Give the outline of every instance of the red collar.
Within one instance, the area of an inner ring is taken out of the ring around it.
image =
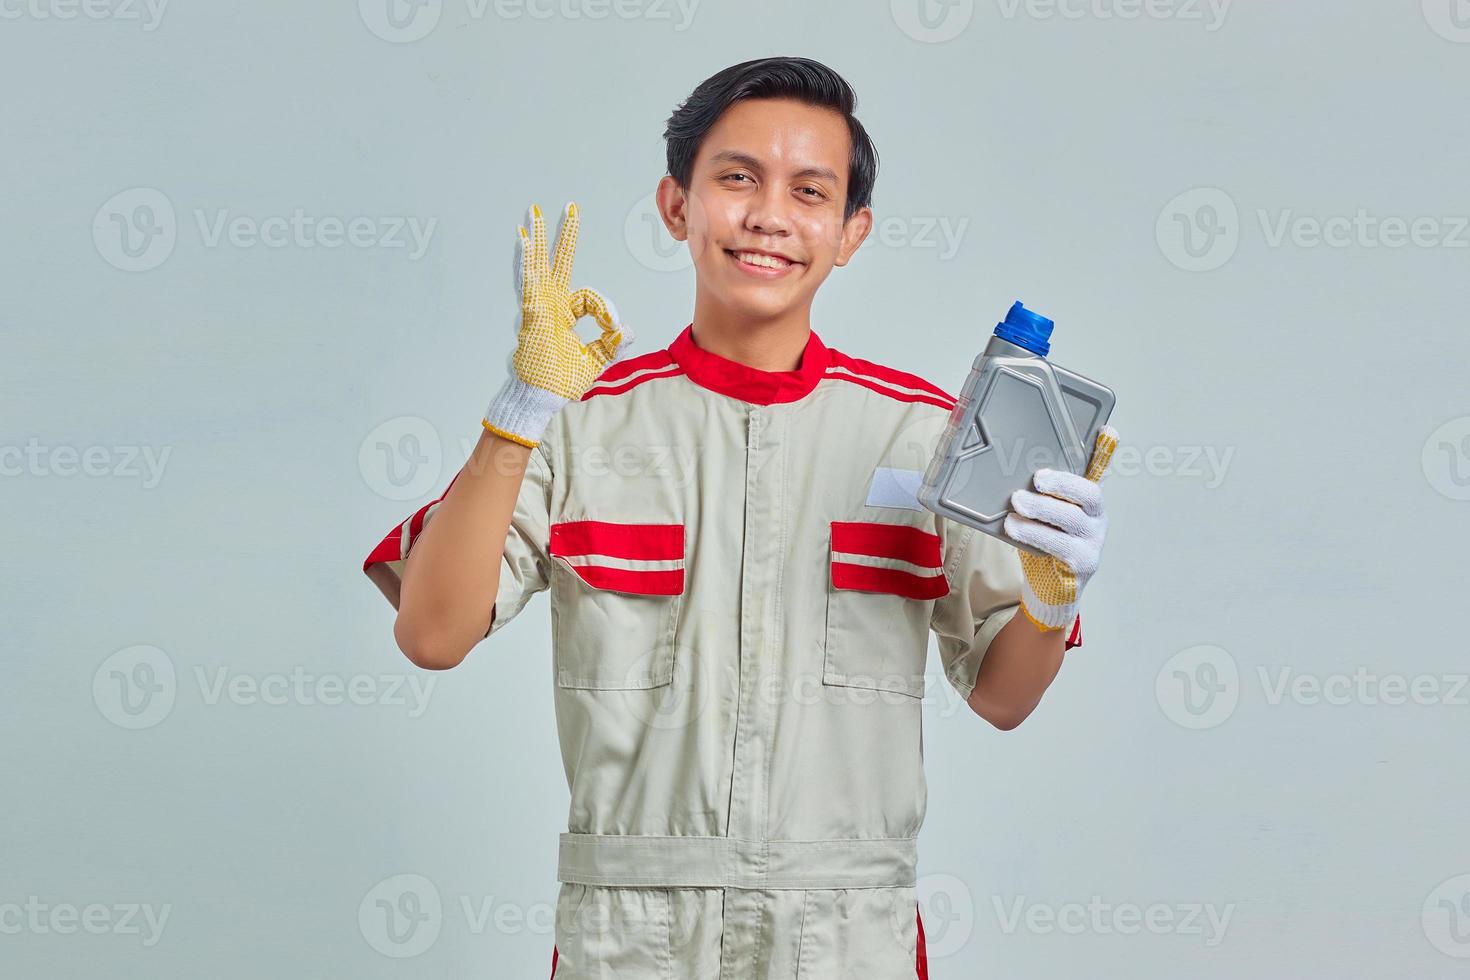
[[[728,359],[697,346],[693,338],[691,321],[667,349],[692,382],[712,391],[742,400],[763,405],[796,401],[808,394],[822,378],[831,361],[829,350],[814,331],[810,331],[798,368],[787,371],[765,371]]]

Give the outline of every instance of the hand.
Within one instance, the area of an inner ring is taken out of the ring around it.
[[[1017,490],[1011,495],[1012,512],[1004,519],[1005,532],[1017,541],[1045,553],[1039,556],[1018,548],[1025,578],[1021,605],[1028,618],[1043,631],[1060,630],[1070,625],[1078,613],[1082,590],[1097,569],[1108,523],[1099,486],[1118,441],[1118,432],[1105,424],[1098,434],[1085,476],[1044,467],[1033,472],[1035,491]]]
[[[614,305],[594,289],[583,288],[572,291],[569,285],[580,218],[576,204],[569,202],[564,211],[553,263],[548,259],[545,224],[540,208],[533,204],[529,210],[531,233],[523,226],[518,228],[517,285],[520,310],[517,347],[510,359],[511,377],[491,402],[482,423],[489,431],[526,446],[536,446],[552,416],[570,401],[581,398],[607,366],[625,354],[633,332],[620,322]],[[601,327],[602,336],[584,345],[573,329],[576,320],[591,314]]]

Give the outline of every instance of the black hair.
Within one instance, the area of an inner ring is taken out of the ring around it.
[[[688,188],[695,157],[706,134],[726,109],[742,99],[787,98],[839,112],[847,122],[851,145],[844,222],[862,207],[870,205],[878,164],[877,152],[865,128],[854,115],[856,96],[850,84],[831,68],[808,58],[770,57],[741,63],[724,69],[700,83],[669,117],[664,133],[668,172],[682,188]]]

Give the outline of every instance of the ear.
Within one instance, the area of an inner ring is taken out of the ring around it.
[[[834,264],[838,267],[845,266],[851,257],[861,245],[871,231],[872,223],[872,212],[870,207],[864,206],[844,222],[840,245]]]
[[[665,175],[659,182],[656,192],[656,205],[662,220],[670,234],[676,241],[686,241],[688,236],[688,196],[671,175]]]

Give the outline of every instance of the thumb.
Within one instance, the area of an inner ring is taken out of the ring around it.
[[[1118,430],[1109,425],[1103,425],[1097,435],[1092,456],[1089,462],[1084,476],[1094,482],[1100,482],[1108,467],[1119,440]]]

